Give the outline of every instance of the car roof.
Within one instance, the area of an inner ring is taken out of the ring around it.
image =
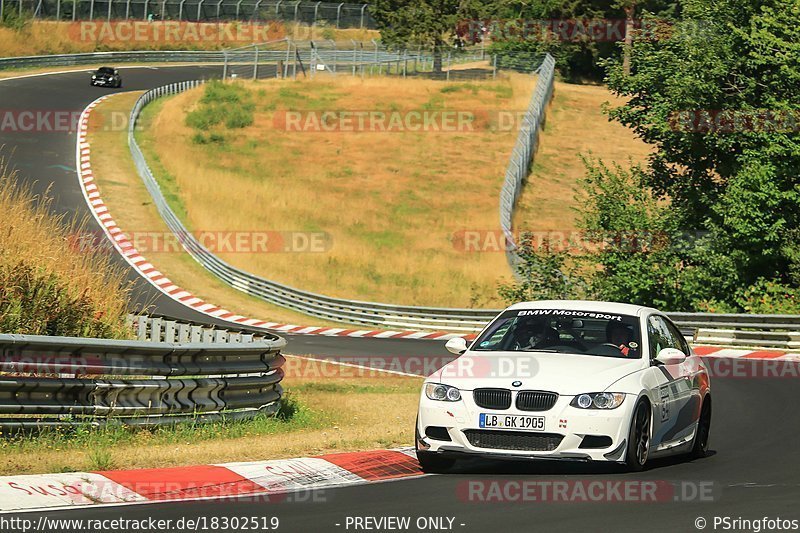
[[[520,302],[509,307],[506,310],[531,309],[552,309],[575,310],[606,313],[613,313],[625,315],[639,316],[643,314],[656,313],[662,313],[656,309],[643,306],[625,303],[583,300],[543,300],[539,301]]]

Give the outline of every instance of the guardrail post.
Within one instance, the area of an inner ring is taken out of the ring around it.
[[[200,0],[198,4],[196,19],[197,22],[200,22],[201,18],[202,11],[202,7],[204,0]]]
[[[451,59],[451,54],[452,53],[448,52],[447,59],[447,63],[446,80],[449,81],[450,79]]]
[[[186,0],[181,0],[179,6],[179,21],[182,21],[183,9]]]
[[[164,341],[172,343],[176,341],[176,321],[168,320],[164,322]]]
[[[286,58],[284,65],[283,79],[284,77],[285,79],[288,75],[289,62],[290,58],[291,48],[291,40],[287,39],[287,43]]]
[[[253,79],[256,80],[258,79],[258,71],[259,53],[259,49],[256,45],[255,49],[254,64]]]
[[[317,24],[318,10],[319,5],[323,2],[319,1],[315,4],[314,12],[314,16],[312,24],[313,25]]]
[[[344,3],[340,3],[337,7],[337,11],[336,28],[339,29],[340,27],[340,20],[341,8],[343,7]]]
[[[177,343],[186,343],[190,341],[190,337],[191,325],[182,323],[179,323],[177,329],[178,329],[177,336]]]
[[[148,340],[148,325],[149,321],[147,316],[141,315],[137,317],[137,339],[144,341]]]
[[[203,327],[196,325],[192,325],[191,328],[189,341],[192,343],[197,343],[201,342],[203,335]]]
[[[239,0],[236,5],[235,19],[238,20],[239,20],[240,9],[241,3],[242,5],[242,0]]]
[[[151,319],[151,340],[154,342],[161,342],[162,336],[162,319],[158,317]]]
[[[228,66],[228,53],[227,51],[223,51],[223,59],[224,63],[223,68],[223,74],[222,79],[224,82],[227,78]]]
[[[360,29],[363,29],[364,27],[364,17],[365,11],[367,7],[367,4],[364,4],[362,7],[360,15]]]

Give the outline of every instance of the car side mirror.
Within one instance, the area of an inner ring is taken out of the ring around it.
[[[664,348],[657,354],[656,360],[661,363],[667,365],[674,365],[683,363],[686,359],[687,356],[682,351],[675,348]]]
[[[466,339],[459,337],[448,339],[445,347],[448,351],[456,355],[460,355],[464,353],[467,349]]]

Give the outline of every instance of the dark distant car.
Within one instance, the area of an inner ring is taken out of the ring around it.
[[[118,88],[122,88],[122,80],[120,75],[118,69],[109,67],[102,67],[92,73],[91,86],[97,86]]]

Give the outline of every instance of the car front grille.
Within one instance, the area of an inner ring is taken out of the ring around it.
[[[521,391],[517,394],[516,401],[516,408],[523,411],[546,411],[552,408],[558,399],[558,393],[539,391]]]
[[[562,441],[564,435],[545,433],[538,433],[511,431],[479,430],[467,430],[463,432],[472,446],[481,448],[528,451],[554,451]]]
[[[509,408],[511,404],[511,391],[506,389],[493,389],[487,388],[485,389],[477,389],[473,391],[473,398],[477,406],[488,409],[500,410],[504,410]]]

